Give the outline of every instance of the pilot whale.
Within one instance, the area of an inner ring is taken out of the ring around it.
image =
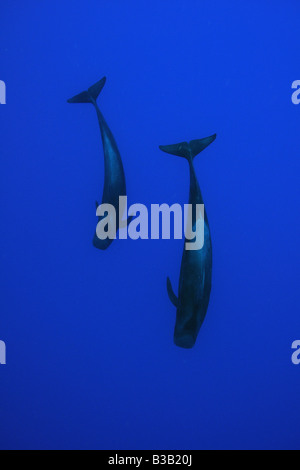
[[[169,298],[177,310],[174,334],[174,343],[178,346],[184,348],[192,348],[195,344],[200,329],[205,318],[209,303],[211,289],[212,267],[212,246],[209,226],[206,212],[204,208],[204,243],[202,248],[198,250],[186,250],[186,240],[181,264],[179,284],[178,297],[175,294],[169,278],[167,278],[167,289]],[[212,136],[198,140],[194,140],[188,143],[184,142],[173,145],[158,147],[163,151],[170,154],[186,158],[188,160],[190,172],[190,183],[189,202],[192,206],[193,210],[192,226],[194,233],[197,222],[197,217],[203,217],[202,213],[196,216],[196,204],[203,204],[203,200],[193,163],[193,158],[202,151],[216,139],[216,133]]]
[[[69,99],[67,103],[91,103],[95,107],[99,123],[104,153],[104,163],[105,171],[104,186],[102,200],[102,204],[111,204],[119,215],[116,219],[117,221],[116,232],[120,227],[119,222],[122,218],[122,214],[119,214],[119,197],[126,196],[126,186],[124,169],[119,151],[113,135],[106,122],[98,106],[96,101],[106,82],[106,77],[103,78],[85,91]],[[93,241],[93,245],[97,248],[103,250],[108,249],[114,238],[99,239],[96,232]],[[98,218],[99,222],[106,216],[104,215]],[[100,206],[96,200],[96,209]],[[131,219],[128,219],[125,225],[129,223]]]

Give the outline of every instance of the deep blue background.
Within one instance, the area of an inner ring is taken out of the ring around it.
[[[291,343],[300,337],[299,280],[299,212],[300,108],[291,103],[291,83],[300,78],[299,55],[299,2],[245,0],[81,1],[2,1],[0,21],[0,78],[7,84],[7,106],[0,106],[1,198],[1,299],[0,338],[7,343],[7,366],[0,366],[0,448],[91,448],[114,449],[299,448],[300,402],[300,368],[291,364]],[[172,341],[175,311],[167,296],[165,282],[167,274],[177,285],[183,245],[183,241],[115,241],[107,252],[99,252],[91,245],[96,223],[94,201],[101,198],[103,181],[103,156],[96,114],[90,105],[68,105],[65,100],[91,85],[105,74],[109,79],[98,101],[119,146],[126,173],[129,203],[187,203],[189,179],[187,162],[160,152],[157,145],[204,137],[217,131],[218,140],[196,159],[195,164],[211,226],[214,259],[212,296],[206,320],[193,351],[176,348]]]

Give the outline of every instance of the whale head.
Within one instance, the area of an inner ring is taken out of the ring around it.
[[[199,327],[195,310],[192,305],[180,305],[177,310],[176,321],[174,333],[174,343],[179,347],[189,349],[193,348],[195,344],[198,332],[200,328]]]
[[[188,332],[183,332],[179,334],[174,335],[174,342],[176,346],[187,349],[190,349],[194,347],[195,343],[196,340],[194,335],[190,332],[186,331]]]

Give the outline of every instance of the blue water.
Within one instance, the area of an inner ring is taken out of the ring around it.
[[[214,0],[113,1],[31,2],[7,2],[0,8],[0,78],[7,86],[7,105],[0,106],[1,268],[1,298],[0,337],[7,345],[7,366],[0,365],[0,447],[8,449],[88,448],[109,449],[198,449],[299,448],[300,391],[300,367],[291,363],[291,343],[300,338],[299,271],[299,234],[300,108],[291,103],[291,83],[300,77],[298,53],[300,2],[246,0],[242,2]],[[173,343],[175,311],[166,294],[166,276],[177,287],[183,244],[181,240],[115,241],[105,253],[95,249],[91,243],[96,226],[95,199],[101,199],[103,184],[103,154],[96,114],[91,105],[69,105],[66,100],[106,75],[107,83],[97,101],[118,143],[125,168],[129,203],[188,203],[189,174],[186,160],[161,153],[157,146],[218,134],[217,140],[194,161],[210,223],[213,247],[213,286],[208,313],[193,350],[178,349]]]

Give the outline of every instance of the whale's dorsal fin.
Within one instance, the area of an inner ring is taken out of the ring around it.
[[[174,305],[177,309],[179,305],[179,301],[173,290],[170,279],[169,280],[169,276],[167,279],[167,290],[169,298],[173,305]]]

